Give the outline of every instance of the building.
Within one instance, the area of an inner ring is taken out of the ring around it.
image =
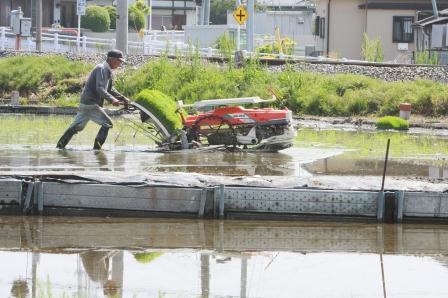
[[[263,10],[256,11],[254,22],[254,33],[260,35],[267,35],[274,36],[277,27],[279,29],[282,37],[287,37],[295,41],[296,45],[300,46],[313,45],[315,41],[315,38],[312,33],[313,25],[313,20],[315,12],[315,6],[313,2],[309,1],[285,0],[262,0],[258,1]],[[238,25],[232,14],[234,12],[228,12],[227,19],[227,24]]]
[[[426,18],[432,14],[432,6],[430,0],[393,0],[389,1],[379,0],[316,0],[316,15],[314,29],[314,33],[317,38],[316,46],[322,55],[343,57],[351,59],[361,59],[361,51],[364,32],[371,38],[380,38],[382,45],[385,61],[409,62],[416,48],[413,22]],[[438,9],[448,8],[448,0],[437,1]]]
[[[193,0],[145,0],[145,4],[152,7],[152,17],[148,15],[147,25],[151,25],[152,29],[160,30],[164,26],[168,29],[173,29],[175,28],[181,30],[184,25],[195,25],[197,21],[197,14],[198,12],[196,2]],[[116,5],[116,0],[88,0],[87,4],[93,4],[102,6],[109,5]],[[136,1],[134,0],[128,0],[129,6]]]
[[[159,29],[164,25],[167,29],[174,28],[182,29],[182,26],[189,24],[192,25],[196,24],[197,16],[197,7],[194,0],[146,0],[148,6],[151,1],[152,7],[152,29]],[[76,28],[78,24],[77,22],[78,18],[76,11],[77,0],[41,0],[43,8],[43,27],[49,27],[54,23],[59,23],[66,28]],[[35,26],[36,10],[35,6],[36,0],[0,0],[0,26],[9,26],[11,10],[15,10],[20,6],[24,13],[24,17],[31,17],[33,21],[33,26]],[[87,5],[116,5],[116,0],[87,0]],[[135,0],[128,0],[130,6]],[[148,16],[148,25],[150,24],[149,20],[150,16]]]
[[[448,64],[448,42],[446,37],[448,32],[448,8],[447,10],[437,11],[431,16],[418,21],[414,24],[415,36],[416,50],[420,52],[430,51],[431,55],[438,55],[439,64]]]
[[[172,28],[182,29],[186,25],[196,25],[198,18],[198,8],[194,0],[179,0],[175,1],[171,0],[152,0],[152,29],[161,29],[162,25],[169,29]]]
[[[21,7],[24,17],[31,17],[33,26],[35,25],[36,10],[35,7],[35,0],[0,0],[0,26],[10,26],[10,13],[12,10],[16,10]],[[44,27],[49,27],[53,23],[54,17],[54,13],[53,15],[55,5],[53,0],[42,0],[42,6],[43,10],[42,21]],[[76,0],[74,2],[76,5]]]

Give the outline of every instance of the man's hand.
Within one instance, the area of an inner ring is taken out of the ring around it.
[[[119,106],[120,105],[120,101],[116,99],[113,99],[111,102],[113,106]]]
[[[130,101],[129,99],[122,95],[120,95],[116,98],[118,99],[124,103],[126,103]]]

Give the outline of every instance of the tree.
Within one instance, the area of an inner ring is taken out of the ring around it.
[[[211,24],[227,24],[227,11],[233,11],[236,7],[236,0],[211,0],[210,15],[210,20]],[[264,5],[255,0],[255,11],[264,11],[265,7]],[[198,1],[198,5],[203,5],[204,0]],[[243,5],[247,4],[247,0],[245,1],[240,1]]]
[[[129,27],[137,31],[138,31],[144,28],[146,23],[146,17],[149,13],[150,12],[150,8],[145,4],[144,0],[138,0],[135,2],[129,8],[129,14],[128,23]]]
[[[236,1],[234,0],[211,0],[210,9],[210,20],[211,24],[227,24],[227,11],[230,10],[234,10],[236,7]]]

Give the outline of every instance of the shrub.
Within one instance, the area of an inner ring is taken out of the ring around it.
[[[425,115],[426,116],[430,116],[434,114],[434,105],[432,101],[431,96],[430,94],[423,94],[417,98],[413,106],[414,111],[419,114]]]
[[[146,108],[158,118],[171,134],[177,129],[182,128],[182,123],[179,114],[175,112],[177,108],[175,103],[170,97],[159,91],[146,89],[142,91],[136,96],[135,101]]]
[[[54,92],[58,95],[65,93],[74,93],[80,91],[81,87],[85,80],[84,76],[90,71],[90,65],[80,62],[72,62],[60,56],[52,55],[43,57],[21,56],[11,57],[0,59],[0,96],[5,95],[13,90],[18,90],[22,96],[26,96],[32,93],[39,94],[39,93],[57,86],[58,90]]]
[[[371,40],[367,34],[368,33],[364,33],[362,47],[362,51],[361,53],[362,59],[372,62],[383,62],[384,58],[381,41],[380,37],[379,37],[375,39]]]
[[[376,123],[377,128],[382,129],[390,129],[401,130],[405,130],[409,129],[409,123],[408,121],[398,117],[392,116],[385,116],[387,117],[380,118]]]
[[[129,28],[139,31],[145,28],[146,21],[147,20],[145,19],[151,9],[145,4],[143,0],[138,0],[132,4],[129,8],[128,10],[129,12],[128,23]]]
[[[116,29],[116,28],[117,10],[115,6],[105,6],[108,12],[110,20],[110,29]]]
[[[439,63],[439,57],[437,53],[431,53],[428,51],[417,51],[415,54],[415,64],[423,64],[438,65]]]
[[[349,74],[328,75],[308,72],[300,72],[287,65],[282,72],[270,72],[262,65],[254,61],[248,61],[246,67],[241,69],[220,66],[209,62],[194,58],[184,58],[171,61],[165,57],[152,60],[139,69],[128,71],[117,83],[117,88],[130,97],[147,88],[161,91],[176,100],[182,100],[187,103],[192,103],[198,100],[220,98],[225,98],[251,96],[259,96],[266,99],[270,97],[268,89],[275,89],[279,101],[273,104],[277,107],[287,107],[295,113],[316,115],[343,116],[376,114],[381,116],[398,115],[400,102],[410,102],[413,106],[413,112],[432,116],[446,115],[448,111],[448,85],[427,80],[421,80],[391,83],[361,75]]]
[[[294,51],[295,42],[286,36],[285,38],[280,39],[280,41],[271,43],[265,44],[257,48],[256,47],[256,52],[262,53],[275,54],[279,54],[281,53],[287,55],[291,55],[295,52]]]
[[[236,48],[235,40],[230,37],[228,33],[229,32],[224,32],[215,42],[215,48],[219,50],[219,52],[223,57],[230,58],[233,52]]]
[[[145,16],[142,12],[135,10],[129,12],[129,16],[128,23],[129,28],[134,30],[139,31],[143,28],[145,27]]]
[[[104,7],[93,5],[86,7],[86,14],[82,18],[81,23],[84,28],[90,29],[95,32],[103,32],[107,31],[110,27],[110,19],[109,15],[108,10]]]

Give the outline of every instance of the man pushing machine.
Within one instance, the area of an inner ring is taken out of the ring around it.
[[[91,120],[101,126],[101,127],[95,139],[93,149],[99,150],[105,142],[108,134],[109,129],[113,127],[112,119],[105,113],[103,107],[104,99],[113,105],[118,106],[127,102],[126,97],[121,94],[112,87],[113,81],[113,75],[112,71],[119,67],[125,61],[122,52],[118,50],[112,50],[107,53],[107,57],[106,62],[96,65],[90,74],[81,95],[79,109],[75,119],[59,140],[56,147],[60,149],[64,149],[74,135],[84,129],[87,123]]]

